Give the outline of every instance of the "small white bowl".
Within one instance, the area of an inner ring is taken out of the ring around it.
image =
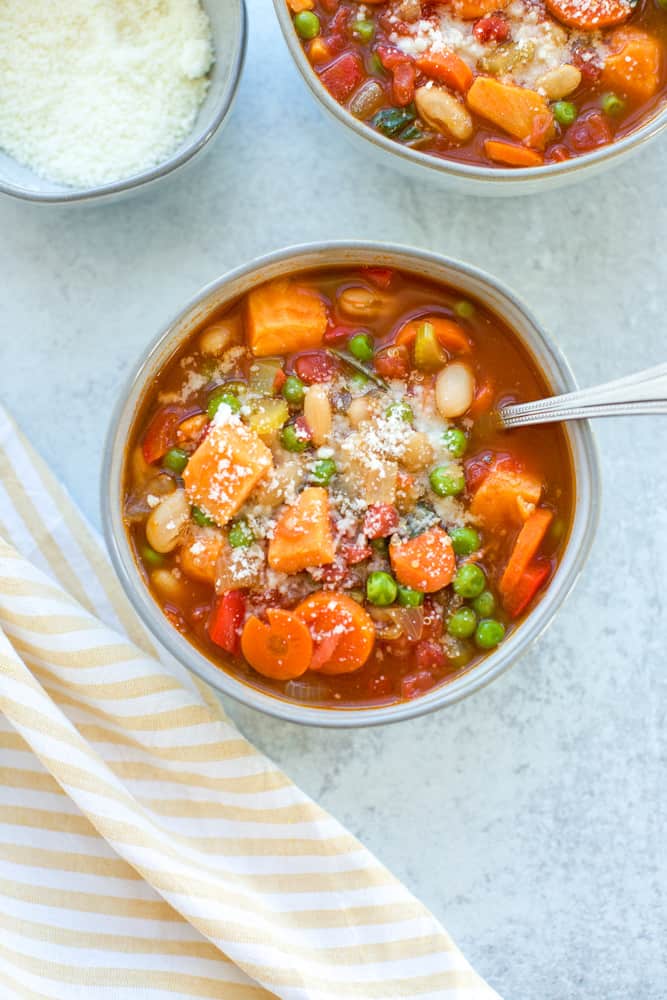
[[[244,0],[226,0],[222,2],[202,0],[210,21],[216,60],[212,69],[210,87],[191,133],[169,158],[156,166],[114,182],[98,186],[80,188],[66,186],[44,179],[0,150],[0,192],[24,200],[40,203],[68,203],[117,198],[136,191],[154,181],[162,179],[187,162],[204,149],[226,119],[233,103],[243,67],[247,36],[247,17]]]
[[[510,667],[547,627],[574,585],[589,554],[598,519],[600,482],[597,453],[588,421],[573,421],[564,426],[575,478],[575,502],[568,542],[554,576],[537,605],[499,647],[466,672],[418,698],[381,707],[314,707],[288,700],[252,686],[214,664],[170,624],[148,588],[137,566],[123,520],[123,481],[127,442],[137,415],[158,374],[208,315],[225,307],[265,281],[312,268],[374,265],[401,269],[454,288],[478,300],[503,318],[522,342],[556,394],[577,388],[566,360],[538,322],[513,293],[493,277],[469,265],[425,251],[399,246],[365,242],[328,242],[281,250],[237,269],[204,288],[160,334],[145,352],[115,410],[107,439],[102,476],[102,517],[107,545],[118,576],[137,613],[162,646],[214,688],[248,706],[291,722],[335,728],[375,725],[411,718],[452,704],[480,689]]]
[[[657,108],[653,116],[630,134],[604,147],[559,163],[522,169],[486,167],[443,159],[404,145],[383,135],[356,118],[330,95],[313,69],[302,47],[285,0],[273,0],[276,14],[288,47],[297,67],[318,103],[343,129],[350,140],[385,165],[392,165],[414,181],[429,177],[442,185],[461,193],[486,196],[507,196],[553,189],[591,176],[626,158],[667,127],[667,103]]]

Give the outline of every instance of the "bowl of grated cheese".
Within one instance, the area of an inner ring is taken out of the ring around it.
[[[119,6],[111,0],[72,0],[54,20],[51,0],[8,0],[0,6],[0,34],[4,40],[0,54],[0,193],[39,203],[69,203],[114,198],[136,191],[172,173],[206,148],[230,113],[241,75],[246,46],[247,16],[243,0],[228,0],[223,4],[194,0],[174,0],[168,7],[131,0]]]

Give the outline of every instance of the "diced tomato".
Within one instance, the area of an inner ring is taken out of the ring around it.
[[[298,440],[310,443],[312,439],[312,434],[309,426],[304,416],[300,414],[293,422],[294,429]]]
[[[567,143],[578,152],[585,152],[606,145],[612,141],[612,134],[608,124],[601,113],[594,111],[575,121],[569,128],[567,134]]]
[[[332,97],[340,103],[345,103],[359,86],[363,80],[364,74],[363,64],[360,57],[355,53],[349,52],[342,55],[320,73],[320,78]]]
[[[490,14],[484,16],[474,23],[473,33],[478,41],[484,44],[491,42],[496,42],[500,43],[509,40],[511,33],[511,27],[506,17],[499,12]]]
[[[568,160],[570,157],[570,153],[565,145],[559,144],[550,148],[546,157],[546,162],[562,162]]]
[[[582,85],[588,85],[596,83],[601,74],[603,66],[599,55],[595,49],[580,45],[574,45],[572,52],[572,65],[579,69],[582,75]]]
[[[375,50],[383,66],[387,71],[392,72],[399,65],[411,61],[410,56],[405,53],[398,48],[386,45],[377,45]]]
[[[371,267],[364,267],[363,272],[364,276],[368,278],[373,284],[382,289],[387,289],[391,284],[394,276],[394,272],[391,268]]]
[[[405,107],[414,99],[416,72],[414,64],[410,62],[404,62],[397,65],[393,71],[392,92],[393,102],[400,107]]]
[[[330,354],[321,351],[301,355],[296,359],[293,366],[296,373],[302,381],[307,385],[328,381],[333,377],[337,367],[335,360]]]
[[[410,355],[407,347],[394,345],[383,349],[377,352],[374,359],[374,366],[379,375],[389,379],[401,379],[407,377],[410,370]]]
[[[530,603],[549,576],[551,569],[550,563],[543,561],[536,561],[525,570],[518,583],[509,594],[505,597],[503,602],[506,609],[513,619],[518,617]]]
[[[468,412],[468,416],[475,418],[481,414],[488,411],[493,404],[495,391],[493,382],[487,378],[477,384],[472,404],[469,408]]]
[[[522,471],[523,467],[514,456],[507,453],[497,453],[489,451],[479,454],[465,463],[465,474],[467,490],[472,493],[476,492],[492,469],[504,469],[518,472]]]
[[[439,643],[432,640],[421,640],[415,648],[415,662],[420,670],[443,670],[447,663],[447,658],[443,648]]]
[[[432,674],[427,670],[419,670],[414,673],[404,676],[401,681],[401,697],[406,700],[415,698],[429,690],[434,686],[435,680]]]
[[[399,522],[399,517],[398,512],[394,506],[390,504],[373,504],[367,510],[364,518],[363,527],[363,532],[370,539],[376,539],[389,536],[397,530]]]
[[[279,394],[287,378],[286,374],[282,368],[277,371],[274,379],[273,390],[274,394]]]
[[[357,564],[362,562],[370,557],[372,553],[372,549],[368,546],[359,545],[348,542],[343,542],[340,546],[339,551],[340,555],[348,566]]]
[[[218,600],[208,624],[208,633],[211,640],[232,655],[238,655],[240,647],[240,637],[245,615],[246,600],[244,592],[240,590],[234,590],[223,593]]]
[[[143,455],[147,463],[151,464],[159,460],[176,442],[176,432],[179,425],[188,416],[181,406],[169,405],[161,408],[152,419],[143,438],[142,447]]]

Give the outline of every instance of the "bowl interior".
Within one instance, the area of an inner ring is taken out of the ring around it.
[[[169,158],[154,167],[115,182],[92,188],[78,188],[62,185],[42,178],[0,149],[0,191],[30,200],[59,202],[80,200],[120,192],[143,184],[172,170],[186,161],[205,144],[217,129],[230,107],[235,91],[242,63],[245,43],[245,12],[243,0],[225,0],[224,4],[212,0],[202,0],[209,17],[216,57],[211,73],[209,90],[191,132]]]
[[[257,284],[295,271],[319,267],[354,266],[368,264],[397,268],[450,285],[477,299],[504,318],[529,351],[555,393],[577,387],[565,359],[523,305],[504,287],[474,267],[431,254],[404,248],[349,243],[284,250],[234,272],[207,287],[156,340],[134,376],[111,424],[104,465],[102,491],[105,532],[112,558],[130,599],[150,630],[169,652],[217,689],[250,706],[291,721],[324,726],[355,726],[377,724],[415,716],[458,700],[477,690],[509,666],[547,626],[571,589],[588,554],[596,526],[599,491],[599,475],[595,445],[588,422],[572,422],[565,428],[575,478],[575,505],[568,544],[555,575],[541,601],[504,643],[471,670],[416,700],[378,708],[318,708],[296,704],[251,687],[218,668],[168,623],[146,586],[135,563],[122,520],[122,486],[125,446],[150,384],[181,343],[200,326],[209,313],[235,301]]]

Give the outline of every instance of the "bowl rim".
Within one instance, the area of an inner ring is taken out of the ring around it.
[[[82,203],[139,190],[154,181],[166,177],[193,159],[207,146],[226,118],[235,100],[241,78],[247,50],[248,18],[245,0],[232,0],[238,4],[240,18],[238,34],[231,62],[229,84],[222,96],[220,105],[209,126],[201,133],[192,132],[193,140],[179,153],[172,155],[157,165],[119,180],[96,186],[67,189],[55,192],[38,192],[0,178],[0,193],[24,201],[40,204],[59,204]]]
[[[311,92],[326,111],[343,126],[352,130],[356,135],[408,164],[422,166],[433,175],[448,176],[469,181],[489,181],[499,187],[564,177],[619,158],[660,133],[667,127],[667,102],[646,122],[622,138],[598,149],[559,163],[520,168],[480,166],[437,157],[403,145],[383,135],[356,118],[333,98],[320,81],[307,58],[295,31],[285,0],[273,0],[274,9],[287,46],[302,76]]]
[[[568,543],[544,598],[499,647],[468,672],[414,700],[370,708],[321,708],[288,701],[251,686],[218,667],[168,623],[141,576],[131,550],[122,518],[122,474],[127,434],[133,423],[136,410],[157,370],[192,330],[183,331],[189,320],[199,319],[202,305],[234,283],[254,277],[257,284],[266,279],[265,272],[273,267],[308,268],[319,266],[305,260],[316,253],[332,257],[331,266],[345,254],[353,257],[381,257],[384,264],[418,272],[419,264],[447,270],[454,276],[480,285],[514,311],[530,331],[531,345],[526,334],[515,331],[536,361],[534,346],[544,349],[563,391],[574,390],[578,386],[563,354],[521,299],[500,280],[470,264],[426,250],[391,243],[335,240],[290,246],[253,260],[211,281],[192,298],[151,342],[131,372],[114,408],[105,442],[101,486],[102,521],[108,551],[125,592],[138,615],[157,644],[218,691],[245,705],[286,721],[326,728],[357,728],[410,719],[457,702],[481,689],[509,668],[546,629],[573,588],[590,553],[598,521],[601,490],[598,450],[588,421],[574,421],[566,427],[575,482],[575,501]]]

